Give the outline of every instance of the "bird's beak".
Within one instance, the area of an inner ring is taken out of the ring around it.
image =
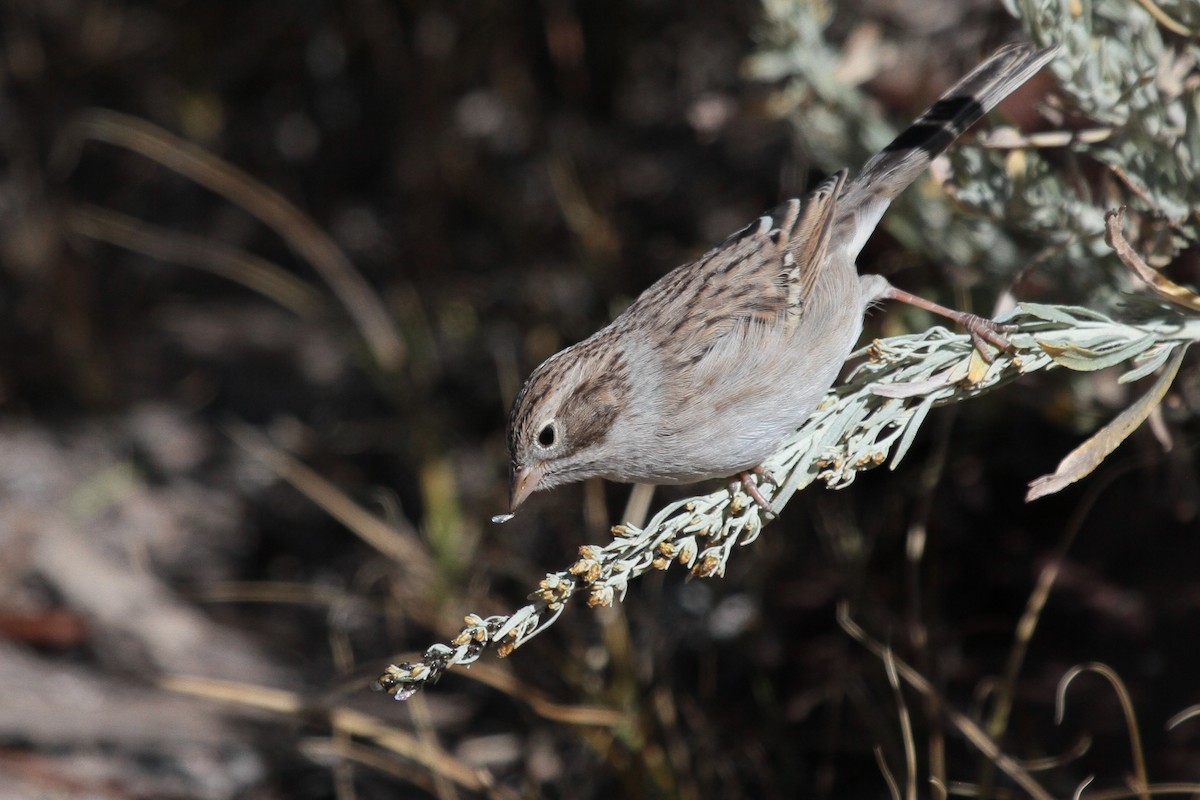
[[[536,464],[528,467],[514,465],[511,470],[510,487],[510,512],[515,512],[520,505],[533,493],[539,489],[544,475],[544,467]]]

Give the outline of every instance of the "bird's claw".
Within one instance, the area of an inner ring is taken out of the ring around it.
[[[1002,333],[1017,330],[1016,326],[1009,324],[1001,323],[973,314],[963,314],[958,321],[969,333],[974,345],[986,363],[991,364],[995,357],[987,345],[991,345],[1002,351],[1012,352],[1016,347]]]
[[[776,486],[778,485],[774,478],[760,465],[751,470],[743,471],[739,476],[743,489],[759,506],[764,512],[774,517],[778,515],[772,505],[761,493],[755,481],[751,478],[752,474],[756,475],[762,480],[767,481]]]

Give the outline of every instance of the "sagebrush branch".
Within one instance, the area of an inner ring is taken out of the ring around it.
[[[923,333],[876,340],[853,356],[863,359],[841,386],[835,388],[807,421],[762,466],[775,479],[761,487],[776,512],[781,511],[795,492],[819,479],[833,489],[849,485],[860,471],[889,462],[893,469],[904,456],[930,409],[975,397],[1031,372],[1059,367],[1086,372],[1131,363],[1121,382],[1136,380],[1167,366],[1164,375],[1173,375],[1185,347],[1200,338],[1200,318],[1165,306],[1151,308],[1130,322],[1120,322],[1098,312],[1079,307],[1024,304],[1001,320],[1013,326],[1007,335],[1014,349],[998,353],[990,364],[984,361],[968,336],[935,328]],[[623,599],[630,581],[652,570],[665,570],[677,562],[697,577],[722,576],[734,548],[754,542],[770,517],[746,495],[739,480],[720,490],[668,504],[643,527],[626,524],[615,525],[611,543],[581,546],[578,560],[560,572],[548,574],[529,598],[531,602],[511,615],[483,617],[469,613],[459,634],[448,643],[431,645],[418,661],[389,666],[375,685],[400,699],[406,698],[453,666],[473,663],[491,646],[502,658],[555,622],[573,596],[582,593],[590,606],[604,606]],[[1165,391],[1167,379],[1150,391],[1155,403]],[[1106,454],[1118,443],[1107,429]]]

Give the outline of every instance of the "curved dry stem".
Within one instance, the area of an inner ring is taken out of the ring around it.
[[[901,689],[894,652],[888,647],[884,658],[885,671],[895,699],[904,748],[906,776],[905,800],[917,800],[917,765],[915,739],[913,732],[911,717]]]
[[[1136,785],[1133,790],[1141,797],[1148,797],[1149,782],[1147,776],[1143,749],[1132,700],[1123,682],[1117,673],[1104,663],[1091,662],[1071,668],[1060,681],[1056,694],[1056,704],[1055,723],[1061,725],[1065,713],[1066,691],[1075,678],[1086,672],[1093,672],[1105,678],[1112,687],[1122,707],[1129,736]]]
[[[157,260],[194,267],[242,285],[265,296],[303,318],[317,317],[325,309],[325,301],[314,288],[268,260],[210,240],[165,229],[101,207],[84,204],[70,210],[66,223],[74,233],[148,256]]]
[[[889,796],[894,800],[903,800],[898,784],[889,767],[881,746],[875,744],[873,751],[879,769],[884,779],[889,791]]]
[[[236,444],[258,459],[280,478],[288,483],[344,525],[365,543],[393,561],[404,572],[406,593],[413,597],[427,595],[432,589],[436,570],[417,532],[410,528],[387,523],[367,511],[335,486],[288,453],[273,445],[263,434],[243,423],[230,423],[226,431]]]
[[[1039,572],[1034,588],[1027,600],[1025,609],[1016,627],[1014,638],[1004,669],[995,689],[995,701],[987,722],[988,734],[998,739],[1005,733],[1013,706],[1018,679],[1040,618],[1068,553],[1090,512],[1105,490],[1124,471],[1113,471],[1089,487],[1086,495],[1077,506],[1053,552]],[[989,761],[983,769],[980,781],[986,795],[995,777]],[[1061,757],[1055,757],[1055,761],[1061,762]]]
[[[1033,759],[1022,759],[1018,761],[1030,772],[1042,772],[1064,766],[1080,758],[1089,752],[1093,741],[1089,735],[1082,735],[1069,749],[1060,754]]]
[[[897,674],[911,687],[926,698],[965,739],[983,754],[994,761],[999,769],[1007,775],[1035,800],[1051,800],[1051,796],[1018,761],[1002,751],[997,743],[992,739],[971,719],[949,705],[926,678],[906,663],[892,656]],[[853,638],[882,660],[888,659],[886,647],[871,637],[850,618],[847,604],[841,603],[838,610],[838,624]]]
[[[131,150],[198,183],[244,209],[273,229],[302,257],[309,261],[337,297],[355,323],[379,367],[386,372],[393,372],[401,366],[405,357],[405,345],[382,301],[332,239],[279,193],[255,180],[246,173],[202,149],[142,119],[103,109],[94,109],[82,113],[69,125],[55,147],[54,160],[58,167],[65,169],[74,163],[84,142],[94,140]]]
[[[1189,720],[1200,716],[1200,705],[1193,705],[1174,715],[1166,722],[1165,726],[1167,730],[1171,730],[1183,723]]]

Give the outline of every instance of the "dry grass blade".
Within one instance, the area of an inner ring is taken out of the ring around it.
[[[201,602],[217,603],[222,602],[255,603],[283,603],[308,606],[330,607],[356,601],[355,596],[343,590],[326,586],[314,586],[310,584],[275,581],[240,582],[238,581],[214,582],[191,594]]]
[[[1051,796],[1018,761],[1005,753],[974,721],[947,704],[928,680],[905,662],[892,656],[896,672],[908,685],[928,699],[963,736],[984,755],[993,760],[998,768],[1007,775],[1031,797],[1037,800],[1052,800]],[[846,603],[841,603],[838,608],[838,624],[854,639],[862,644],[879,658],[886,661],[889,652],[885,646],[871,637],[851,619]]]
[[[272,228],[314,267],[334,293],[354,321],[380,369],[392,373],[402,365],[407,351],[383,302],[355,268],[343,251],[309,218],[277,192],[261,184],[244,172],[191,143],[179,138],[144,120],[108,110],[95,109],[81,114],[67,128],[55,148],[55,162],[61,166],[73,164],[83,143],[92,139],[131,150],[191,179],[246,210]]]
[[[915,741],[910,714],[901,689],[894,652],[888,647],[884,660],[886,675],[895,697],[904,746],[906,777],[905,800],[917,800],[917,765]]]
[[[157,227],[120,213],[92,205],[82,205],[70,210],[67,224],[74,233],[136,252],[158,260],[194,267],[240,284],[265,296],[303,318],[314,318],[325,311],[325,301],[315,289],[268,260],[219,243]]]
[[[879,769],[887,785],[890,797],[894,800],[902,800],[902,796],[898,784],[889,767],[881,746],[875,744],[873,751]]]
[[[1173,716],[1169,719],[1165,725],[1166,729],[1170,730],[1189,720],[1200,716],[1200,705],[1196,705],[1187,708]]]
[[[484,791],[495,784],[486,771],[471,766],[431,743],[358,711],[334,707],[325,712],[328,723],[335,730],[372,740],[382,748],[419,764],[462,788],[472,791]],[[167,690],[251,709],[298,717],[311,711],[298,694],[284,690],[192,676],[175,675],[161,678],[159,684]]]
[[[1170,356],[1150,391],[1124,410],[1107,425],[1070,453],[1061,461],[1053,474],[1040,477],[1031,482],[1026,497],[1027,502],[1058,492],[1090,474],[1143,422],[1158,405],[1172,384],[1182,362],[1187,347],[1178,347]]]
[[[399,530],[369,513],[334,486],[286,452],[274,446],[261,434],[249,426],[238,423],[228,426],[229,436],[240,446],[260,460],[274,472],[348,528],[367,544],[402,567],[406,573],[408,589],[415,595],[424,595],[432,587],[435,571],[426,549],[414,530]]]
[[[551,700],[544,692],[518,679],[508,671],[488,664],[481,663],[475,665],[472,669],[461,673],[464,677],[503,692],[519,703],[525,704],[536,714],[542,718],[577,726],[615,728],[631,723],[630,714],[614,709],[597,706],[565,705]]]
[[[435,781],[429,771],[418,766],[397,760],[375,748],[350,741],[340,734],[336,734],[332,737],[311,737],[301,741],[299,745],[299,752],[314,762],[328,767],[336,772],[339,767],[352,765],[359,766],[410,784],[431,795],[436,791]],[[337,800],[347,797],[354,798],[353,794],[345,795],[337,794]]]
[[[431,794],[435,794],[436,788],[434,781],[428,771],[397,762],[378,750],[370,747],[336,739],[310,739],[302,744],[301,750],[314,761],[325,762],[345,761],[364,766],[414,785]],[[483,796],[497,800],[516,800],[521,796],[507,787],[499,785],[490,785],[480,790]]]
[[[1150,267],[1125,239],[1121,229],[1124,217],[1125,207],[1107,211],[1105,215],[1106,241],[1114,250],[1122,262],[1139,276],[1154,293],[1172,303],[1192,311],[1200,311],[1200,295],[1168,279],[1158,271]]]
[[[1086,497],[1079,503],[1055,549],[1038,574],[1034,588],[1027,600],[1025,609],[1017,625],[1013,643],[997,688],[995,701],[987,722],[987,732],[998,740],[1007,730],[1019,676],[1024,663],[1039,620],[1071,546],[1096,502],[1122,471],[1113,471],[1090,487]],[[994,768],[989,761],[983,768],[980,783],[986,797],[994,781]],[[1062,763],[1063,755],[1050,758],[1050,763]],[[1028,761],[1027,768],[1034,770],[1043,768]],[[1090,741],[1085,744],[1082,752],[1086,752]]]
[[[1086,734],[1077,739],[1065,752],[1039,758],[1026,759],[1021,762],[1026,769],[1032,772],[1040,772],[1058,768],[1077,760],[1087,754],[1091,749],[1093,742],[1092,738]]]
[[[436,752],[439,748],[428,705],[423,696],[415,697],[411,710],[412,721],[417,735],[418,740],[427,752]],[[441,800],[453,800],[457,796],[455,790],[448,777],[443,771],[433,772],[435,794]],[[338,734],[344,734],[345,730],[339,730]]]

